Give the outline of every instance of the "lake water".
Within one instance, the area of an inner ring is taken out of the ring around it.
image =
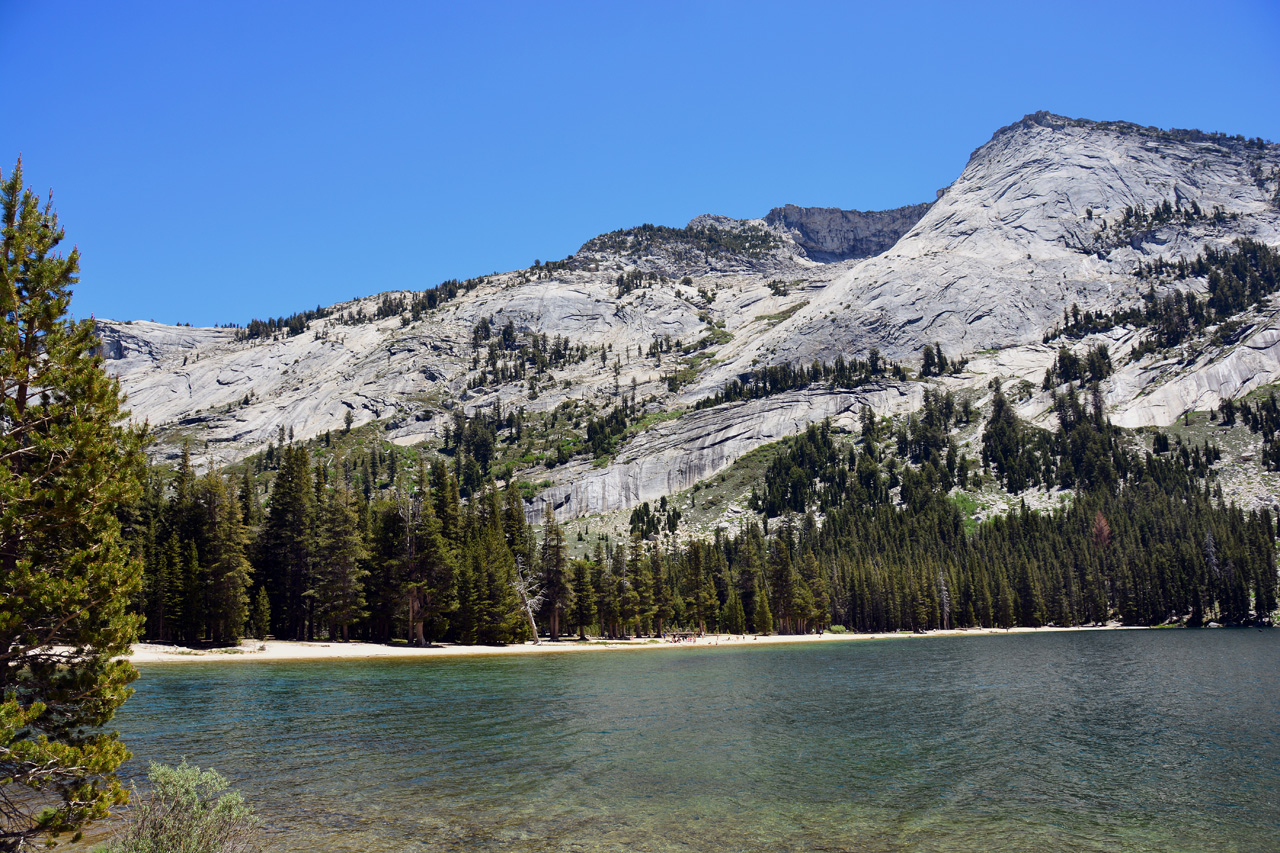
[[[143,665],[136,692],[115,721],[136,756],[128,770],[137,775],[149,759],[219,768],[246,795],[273,829],[273,851],[980,851],[997,850],[1251,851],[1280,848],[1280,630],[1182,630],[924,638],[787,646],[407,661]]]

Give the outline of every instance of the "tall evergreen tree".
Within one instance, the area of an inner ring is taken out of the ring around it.
[[[571,567],[575,594],[570,623],[578,630],[579,640],[586,640],[586,629],[595,623],[596,615],[596,592],[592,584],[593,564],[585,559],[572,560]]]
[[[355,495],[345,488],[329,489],[322,509],[313,593],[318,605],[319,617],[328,624],[330,637],[336,639],[340,632],[343,641],[348,641],[350,625],[368,616],[364,582],[369,573],[364,565],[367,555],[360,525]]]
[[[574,592],[567,562],[567,548],[561,528],[556,521],[553,509],[548,504],[544,525],[544,537],[541,550],[542,588],[544,597],[543,608],[548,617],[550,639],[554,642],[559,638],[562,619],[572,608]]]
[[[240,501],[220,475],[212,472],[201,479],[196,488],[205,553],[203,563],[206,568],[207,592],[205,599],[205,618],[209,639],[219,643],[235,642],[240,638],[247,620],[249,601],[248,592],[251,579],[251,566],[247,557],[248,535],[242,520]]]
[[[755,601],[752,630],[758,635],[767,635],[772,633],[774,629],[774,620],[769,603],[769,596],[760,580],[760,576],[758,572],[753,578],[752,583],[753,597]]]
[[[128,696],[137,671],[124,659],[141,621],[128,610],[141,585],[142,566],[123,541],[117,512],[139,498],[142,467],[142,433],[120,426],[125,414],[119,384],[104,372],[92,321],[74,322],[67,317],[71,285],[77,281],[79,253],[57,254],[64,233],[51,206],[23,188],[20,161],[0,187],[0,585],[0,851],[21,850],[39,836],[72,831],[126,799],[114,772],[128,754],[115,735],[101,730]]]
[[[259,586],[251,600],[248,633],[258,639],[265,639],[270,632],[270,604],[265,588]]]
[[[829,624],[830,604],[828,586],[824,572],[812,550],[806,549],[801,562],[801,581],[805,590],[805,612],[803,613],[806,629],[822,630]]]
[[[312,605],[303,594],[312,587],[312,573],[315,550],[315,500],[309,456],[304,447],[289,445],[282,450],[283,459],[273,485],[259,552],[264,565],[262,570],[271,604],[274,632],[277,636],[295,639],[308,639],[313,637]]]
[[[414,642],[420,645],[441,638],[448,627],[448,616],[457,607],[456,568],[456,550],[445,538],[441,524],[432,505],[424,501],[415,536],[416,546],[415,553],[407,574],[405,585]],[[456,509],[450,509],[450,515],[456,515]]]

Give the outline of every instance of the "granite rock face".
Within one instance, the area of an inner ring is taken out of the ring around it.
[[[455,413],[496,405],[545,414],[572,400],[605,412],[629,392],[653,411],[686,409],[761,366],[866,355],[871,349],[914,366],[923,345],[938,343],[949,356],[971,358],[969,374],[942,382],[978,399],[995,376],[1037,387],[1059,344],[1041,343],[1072,305],[1097,312],[1134,304],[1147,287],[1132,275],[1140,262],[1192,256],[1243,236],[1280,246],[1280,146],[1219,136],[1068,119],[1039,112],[995,133],[936,201],[877,213],[782,206],[755,220],[700,215],[683,228],[647,226],[600,235],[563,262],[474,279],[454,298],[417,317],[407,310],[374,320],[386,298],[413,299],[413,293],[380,294],[337,305],[300,335],[239,341],[234,331],[99,320],[101,351],[125,388],[134,419],[151,423],[160,438],[155,455],[173,457],[187,441],[198,463],[217,467],[259,451],[285,431],[303,440],[342,428],[349,413],[357,425],[377,420],[391,441],[410,444],[439,437]],[[920,383],[897,383],[844,392],[813,388],[686,413],[635,435],[604,470],[582,461],[528,474],[532,480],[551,479],[530,515],[549,505],[568,516],[609,510],[659,498],[721,471],[744,453],[826,418],[848,419],[865,403],[886,415],[920,407]],[[1121,362],[1142,335],[1118,328],[1105,337],[1118,368],[1105,387],[1107,408],[1121,426],[1166,425],[1189,409],[1203,409],[1280,379],[1280,323],[1272,306],[1254,314],[1233,342],[1164,358]],[[474,340],[478,324],[497,329],[509,323],[524,342],[540,335],[589,348],[590,356],[529,381],[496,382],[482,374],[488,345]],[[1167,205],[1180,215],[1135,227],[1132,213]],[[1033,393],[1019,405],[1024,417],[1045,417],[1048,395]],[[1203,290],[1205,282],[1187,281],[1177,286]]]
[[[771,210],[764,218],[764,222],[775,230],[785,233],[813,260],[829,261],[871,257],[892,248],[929,210],[929,202],[889,210],[868,212],[827,208],[817,208],[788,205]]]
[[[870,405],[878,415],[900,414],[920,408],[924,393],[917,383],[872,385],[851,392],[812,388],[779,394],[770,397],[693,412],[640,434],[610,466],[599,471],[582,462],[558,475],[559,483],[536,496],[529,518],[540,520],[548,504],[561,517],[573,517],[631,507],[687,488],[722,471],[745,454],[765,444],[802,432],[808,425],[831,417],[834,426],[854,431],[857,417],[863,406]]]
[[[1000,131],[973,154],[965,170],[911,230],[889,250],[856,265],[804,309],[745,348],[708,383],[739,372],[752,361],[804,362],[842,352],[862,355],[874,346],[890,357],[915,358],[925,343],[940,343],[947,353],[958,354],[1033,342],[1058,323],[1065,308],[1108,309],[1133,300],[1141,292],[1132,274],[1140,261],[1196,256],[1206,244],[1222,245],[1244,235],[1272,244],[1280,243],[1280,212],[1274,202],[1280,146],[1255,147],[1241,140],[1162,132],[1123,124],[1079,121],[1038,113]],[[1166,201],[1187,209],[1194,203],[1205,217],[1138,230],[1120,228],[1126,207],[1152,210]]]
[[[1146,360],[1123,368],[1108,384],[1107,402],[1112,421],[1122,427],[1168,426],[1187,412],[1215,409],[1225,400],[1240,397],[1262,386],[1280,382],[1280,318],[1274,314],[1247,331],[1240,342],[1225,348],[1208,350],[1191,359],[1169,358],[1153,362]]]

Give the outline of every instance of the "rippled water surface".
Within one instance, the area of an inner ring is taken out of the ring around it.
[[[1265,850],[1280,844],[1280,630],[1105,632],[911,639],[785,646],[408,661],[148,665],[116,722],[135,755],[132,774],[152,760],[214,766],[234,781],[272,826],[272,849],[292,851],[562,850],[669,851]]]

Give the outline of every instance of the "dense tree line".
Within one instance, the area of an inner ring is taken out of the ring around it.
[[[1211,619],[1239,623],[1272,613],[1276,606],[1273,520],[1265,510],[1248,514],[1196,492],[1180,496],[1166,492],[1151,478],[1115,493],[1101,490],[1079,494],[1069,509],[1047,514],[1023,510],[980,524],[973,535],[965,536],[961,513],[954,503],[938,498],[913,511],[847,506],[830,515],[808,545],[833,575],[833,585],[844,594],[835,600],[832,615],[854,630],[923,630],[942,627],[1093,624],[1116,618],[1130,624],[1156,624],[1185,617],[1193,625]]]
[[[375,450],[337,466],[317,463],[302,444],[282,444],[270,490],[261,495],[249,468],[234,484],[216,473],[197,477],[185,460],[167,489],[156,478],[124,520],[147,571],[139,606],[150,638],[188,643],[228,641],[247,632],[300,639],[483,643],[519,642],[536,630],[548,636],[645,636],[676,630],[755,632],[820,630],[833,624],[864,631],[926,630],[939,627],[1088,624],[1117,618],[1138,625],[1174,620],[1243,622],[1268,616],[1276,608],[1275,522],[1267,511],[1248,513],[1223,504],[1210,485],[1216,447],[1187,445],[1158,432],[1150,453],[1103,419],[1096,395],[1073,390],[1055,397],[1060,426],[1052,433],[1020,422],[997,387],[983,442],[983,465],[1010,491],[1055,486],[1075,490],[1068,507],[1042,514],[1023,509],[973,525],[949,493],[973,476],[977,463],[958,451],[949,431],[974,416],[967,404],[930,390],[923,411],[890,429],[867,408],[858,442],[818,423],[780,448],[751,500],[764,518],[708,540],[677,540],[679,514],[671,504],[635,509],[626,542],[597,535],[592,556],[572,560],[562,528],[548,511],[540,540],[526,521],[524,496],[515,484],[500,489],[486,477],[465,497],[454,469],[467,444],[496,423],[464,420],[454,436],[455,466],[440,458],[412,466]]]
[[[243,503],[231,483],[217,473],[196,477],[186,452],[167,492],[157,472],[150,472],[142,498],[125,516],[124,521],[144,562],[144,585],[136,608],[146,616],[147,639],[189,643],[206,641],[223,642],[239,638],[249,617],[252,570],[248,559],[250,544]]]
[[[247,340],[271,337],[279,335],[292,336],[300,334],[309,329],[311,321],[329,316],[330,310],[317,305],[316,309],[292,314],[287,317],[270,318],[266,320],[252,319],[244,327],[235,329],[236,340]]]
[[[866,360],[855,358],[847,359],[841,354],[830,364],[815,360],[809,367],[787,363],[753,369],[745,376],[729,381],[722,390],[697,402],[694,410],[714,407],[729,402],[759,399],[787,391],[806,388],[814,384],[826,382],[838,388],[853,389],[886,376],[892,376],[897,379],[906,379],[906,373],[900,364],[884,361],[877,349],[871,349]]]
[[[1047,369],[1043,384],[1043,390],[1049,390],[1068,383],[1084,384],[1102,381],[1110,375],[1113,369],[1108,347],[1104,344],[1098,344],[1089,348],[1084,357],[1078,356],[1065,346],[1060,347],[1051,366]]]
[[[1170,443],[1167,435],[1157,434],[1156,453],[1135,453],[1077,400],[1063,396],[1060,403],[1061,424],[1057,435],[1045,434],[1044,448],[1052,462],[1051,476],[1069,477],[1076,494],[1070,508],[1046,514],[1022,511],[985,521],[966,535],[964,515],[951,499],[937,463],[901,466],[878,451],[873,433],[841,452],[827,428],[816,426],[792,441],[771,466],[758,502],[768,515],[821,511],[822,525],[806,516],[792,554],[811,552],[828,574],[832,620],[857,631],[918,630],[941,627],[1086,624],[1117,618],[1132,624],[1153,624],[1184,617],[1193,625],[1210,618],[1237,623],[1265,617],[1276,609],[1275,523],[1266,510],[1248,514],[1212,498],[1207,478],[1218,450]],[[1026,444],[1029,427],[1016,420],[999,393],[987,429],[991,449]]]
[[[1088,405],[1081,400],[1086,395],[1070,385],[1065,393],[1052,395],[1059,426],[1052,432],[1026,424],[1018,419],[999,385],[995,388],[990,416],[983,435],[982,464],[1009,492],[1017,493],[1031,487],[1095,490],[1113,490],[1122,484],[1135,484],[1152,477],[1164,488],[1185,488],[1188,478],[1203,478],[1209,475],[1210,466],[1221,458],[1220,450],[1206,441],[1202,446],[1183,446],[1179,438],[1176,460],[1165,460],[1162,454],[1141,456],[1132,449],[1126,434],[1104,418],[1100,388],[1095,384],[1087,391]],[[1157,435],[1156,449],[1163,447],[1161,437]],[[1163,448],[1168,449],[1168,436],[1164,436]]]
[[[680,550],[645,541],[642,530],[625,543],[597,542],[595,559],[568,560],[567,542],[552,513],[547,514],[540,543],[526,522],[522,494],[514,484],[500,490],[491,482],[468,501],[459,496],[458,482],[443,460],[419,465],[412,477],[404,471],[370,500],[345,477],[335,477],[302,446],[288,443],[279,452],[280,463],[264,503],[247,469],[236,487],[217,472],[197,477],[185,458],[167,489],[153,476],[145,497],[125,513],[126,528],[145,565],[145,585],[136,606],[146,617],[144,632],[148,639],[192,644],[229,642],[246,635],[307,639],[480,643],[516,642],[530,637],[529,612],[542,632],[555,638],[569,630],[615,637],[662,632],[676,626],[703,629],[732,625],[747,629],[741,601],[729,589],[739,583],[752,603],[752,589],[764,589],[764,577],[730,580],[723,556],[699,542]]]
[[[351,483],[349,464],[345,476],[335,480],[326,466],[314,464],[305,446],[285,444],[265,506],[247,470],[236,488],[217,472],[196,477],[185,457],[167,491],[154,476],[145,497],[126,514],[126,523],[145,565],[145,585],[137,607],[146,617],[145,635],[150,639],[188,643],[226,643],[247,634],[301,639],[358,637],[386,641],[398,636],[425,642],[446,637],[463,642],[506,642],[526,636],[514,582],[518,566],[533,571],[535,544],[524,521],[522,498],[514,487],[501,494],[492,488],[468,502],[461,501],[456,479],[443,461],[420,467],[412,479],[403,472],[370,501]]]
[[[582,251],[638,257],[644,257],[661,248],[679,257],[693,261],[709,255],[727,255],[751,258],[759,258],[779,244],[776,237],[767,229],[752,225],[727,230],[710,224],[681,228],[644,224],[638,227],[611,232],[592,239],[582,246]]]
[[[1230,426],[1236,422],[1237,405],[1240,417],[1251,432],[1261,435],[1263,443],[1260,461],[1264,467],[1270,470],[1280,470],[1280,406],[1273,391],[1268,396],[1253,403],[1245,401],[1238,404],[1230,399],[1224,400],[1219,409],[1220,417],[1224,425]]]

